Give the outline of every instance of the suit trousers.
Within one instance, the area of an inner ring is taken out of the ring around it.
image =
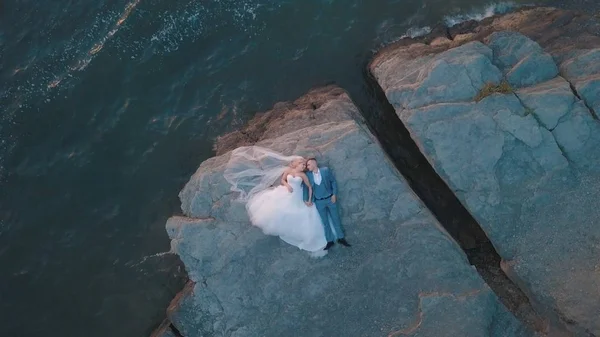
[[[338,208],[336,203],[333,203],[330,198],[323,200],[315,200],[315,205],[321,218],[323,223],[326,240],[330,243],[336,239],[340,239],[344,238],[344,234],[342,230],[340,217]],[[335,231],[335,234],[332,232]]]

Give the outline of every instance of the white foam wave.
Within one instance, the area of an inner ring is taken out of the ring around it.
[[[520,6],[513,2],[501,2],[487,5],[483,9],[473,10],[469,12],[452,15],[444,16],[443,22],[448,28],[463,22],[473,20],[480,21],[484,19],[498,14],[502,14]],[[413,26],[408,29],[400,38],[415,38],[429,34],[432,29],[430,26],[421,26],[423,27]]]
[[[258,3],[254,0],[222,0],[215,2],[192,2],[180,10],[172,11],[167,11],[159,15],[162,25],[151,37],[150,41],[154,47],[154,53],[165,54],[178,50],[182,43],[194,42],[200,37],[205,37],[225,27],[233,28],[246,33],[251,36],[255,36],[265,28],[262,22],[257,19],[261,11],[271,11],[276,7],[280,7],[280,4],[272,4],[268,9],[266,5]],[[145,44],[145,40],[140,43]]]
[[[13,68],[9,86],[1,95],[0,99],[18,102],[19,108],[25,109],[29,108],[34,104],[50,102],[54,98],[64,96],[62,93],[66,92],[72,79],[76,79],[78,73],[85,69],[105,46],[110,40],[115,40],[115,36],[125,24],[127,20],[135,10],[141,0],[130,0],[123,8],[106,10],[99,13],[86,26],[75,29],[71,37],[56,44],[59,48],[52,45],[44,46],[44,54],[27,57],[23,57],[22,63]]]
[[[467,21],[473,20],[480,21],[486,18],[493,16],[497,14],[502,14],[507,12],[515,8],[519,7],[519,5],[513,2],[502,2],[490,4],[481,9],[474,10],[470,12],[447,16],[444,17],[444,22],[449,28],[457,24]]]
[[[61,76],[59,76],[52,80],[47,86],[48,89],[52,89],[58,86],[65,77],[69,76],[72,71],[81,71],[85,69],[99,52],[103,49],[105,45],[120,29],[124,23],[139,4],[140,0],[133,0],[127,4],[118,19],[110,30],[98,41],[89,49],[84,57],[78,60],[75,64],[68,67],[68,71]]]
[[[432,30],[430,26],[426,26],[422,27],[412,27],[407,30],[405,34],[400,37],[402,38],[407,38],[405,37],[415,38],[429,34]]]
[[[134,267],[136,267],[144,263],[149,259],[158,258],[160,258],[167,255],[172,255],[176,253],[169,251],[167,252],[162,252],[146,256],[145,256],[139,261],[137,263],[129,264],[129,266]]]
[[[92,23],[74,31],[71,37],[60,44],[60,48],[51,46],[44,46],[45,54],[30,56],[24,56],[21,64],[13,68],[8,84],[4,90],[0,92],[0,101],[6,102],[6,108],[0,116],[0,184],[6,174],[2,159],[8,157],[17,142],[17,136],[11,133],[11,126],[14,116],[20,114],[24,110],[29,109],[38,104],[48,103],[58,97],[67,97],[66,95],[71,79],[77,78],[77,74],[86,68],[109,41],[114,40],[115,36],[135,10],[141,0],[130,0],[123,9],[103,11],[94,18]],[[47,29],[51,32],[52,27]]]

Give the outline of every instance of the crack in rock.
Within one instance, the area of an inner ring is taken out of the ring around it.
[[[538,126],[545,130],[549,131],[548,133],[551,135],[561,154],[569,164],[573,164],[572,163],[564,149],[559,143],[556,138],[553,132],[554,128],[550,129],[545,126],[538,118],[535,113],[532,113],[532,115],[533,119],[537,122]],[[521,99],[518,95],[517,93],[513,93],[513,94],[517,99],[520,103],[522,107],[526,110],[530,109]],[[569,110],[565,116],[569,115],[570,111]],[[543,144],[538,145],[539,146]]]
[[[169,328],[173,334],[177,337],[184,337],[183,335],[176,326],[172,323],[170,323]]]
[[[588,103],[578,92],[574,84],[565,76],[559,76],[569,83],[569,86],[574,95],[580,100],[581,100],[589,111],[593,118],[597,120],[599,119],[598,115],[596,112]]]

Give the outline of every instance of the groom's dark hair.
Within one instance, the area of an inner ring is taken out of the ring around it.
[[[309,159],[308,157],[307,162],[311,161],[311,160],[316,162],[317,163],[318,163],[317,159],[313,157],[310,158]]]

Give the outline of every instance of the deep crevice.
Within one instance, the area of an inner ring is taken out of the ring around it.
[[[576,89],[573,84],[564,77],[563,77],[569,84],[571,90],[576,97],[580,100],[582,100],[582,99]]]
[[[520,320],[532,330],[543,331],[545,324],[533,309],[529,300],[522,290],[505,275],[500,266],[501,258],[483,230],[427,160],[411,137],[409,132],[396,113],[394,108],[375,79],[368,71],[366,64],[363,71],[364,85],[361,91],[351,93],[355,103],[360,110],[369,128],[378,140],[392,162],[404,177],[412,189],[465,252],[470,262],[477,270],[487,284],[496,294],[502,303]]]
[[[586,100],[581,97],[572,82],[565,77],[561,76],[566,81],[568,82],[571,90],[576,97],[581,101],[582,101],[589,111],[593,118],[597,120],[599,119],[598,115],[595,111],[586,101]]]
[[[176,337],[184,337],[182,333],[177,329],[173,323],[170,323],[169,328],[173,333]]]

